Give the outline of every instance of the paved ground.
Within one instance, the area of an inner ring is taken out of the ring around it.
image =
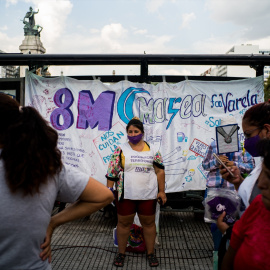
[[[82,219],[63,225],[55,230],[52,243],[53,255],[52,265],[54,270],[77,269],[81,270],[85,269],[89,269],[93,270],[98,269],[127,269],[131,270],[136,269],[152,269],[147,263],[145,254],[141,254],[127,253],[124,268],[118,268],[112,265],[113,259],[117,251],[113,244],[112,231],[116,224],[116,220],[112,218],[106,218],[102,212],[97,212],[89,218]],[[159,245],[156,245],[156,254],[160,262],[160,266],[155,269],[185,269],[189,270],[198,269],[212,269],[212,253],[213,247],[211,235],[208,225],[201,220],[195,220],[194,216],[192,212],[177,212],[168,211],[160,213],[160,219]]]

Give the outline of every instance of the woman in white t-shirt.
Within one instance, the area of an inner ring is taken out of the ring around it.
[[[162,162],[162,158],[160,152],[143,140],[144,132],[143,123],[137,118],[133,118],[128,124],[126,128],[128,138],[128,142],[118,147],[114,152],[108,167],[108,171],[106,175],[107,179],[107,185],[112,191],[114,183],[116,183],[116,191],[115,193],[118,218],[117,230],[118,250],[119,251],[114,260],[114,265],[120,267],[124,265],[125,252],[128,238],[135,214],[137,213],[143,228],[144,237],[147,251],[148,262],[151,267],[157,267],[159,263],[154,253],[154,248],[156,232],[155,217],[157,199],[162,204],[166,203],[164,166]]]
[[[47,270],[51,269],[51,250],[50,243],[53,232],[56,227],[69,221],[86,216],[109,204],[114,198],[112,193],[102,184],[85,174],[65,167],[61,160],[61,153],[57,147],[58,134],[42,117],[33,107],[20,107],[18,102],[5,94],[0,93],[0,196],[1,200],[0,209],[1,220],[0,225],[0,269],[24,269]],[[55,216],[51,217],[52,210],[56,199],[60,201],[74,203]]]

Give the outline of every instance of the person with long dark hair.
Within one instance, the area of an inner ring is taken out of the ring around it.
[[[37,110],[31,107],[21,107],[19,103],[5,94],[0,93],[0,196],[1,200],[0,209],[1,220],[0,225],[0,269],[24,269],[47,270],[51,269],[51,251],[50,242],[54,229],[61,224],[86,216],[109,204],[114,198],[112,193],[102,184],[85,174],[67,167],[61,162],[61,153],[57,146],[58,134],[42,117]],[[75,203],[51,218],[52,209],[56,200]]]

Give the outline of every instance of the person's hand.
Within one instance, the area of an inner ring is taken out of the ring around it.
[[[160,201],[163,206],[167,201],[167,198],[165,192],[159,192],[157,196],[157,199],[159,203]]]
[[[243,177],[242,179],[241,174],[239,168],[236,166],[234,166],[230,167],[231,172],[233,173],[234,177],[232,177],[229,173],[223,166],[219,166],[220,170],[220,175],[221,173],[222,178],[229,182],[235,186],[235,187],[237,191],[239,187],[243,180]]]
[[[234,162],[229,160],[225,162],[225,165],[229,167],[230,167],[234,166]]]
[[[229,227],[229,225],[223,221],[224,217],[226,216],[226,212],[225,211],[218,217],[217,222],[217,226],[219,230],[220,230],[223,235]]]
[[[51,223],[48,226],[45,239],[44,238],[44,242],[41,246],[41,250],[42,248],[43,250],[40,254],[40,258],[44,261],[48,258],[49,263],[51,263],[51,258],[52,260],[51,253],[51,239],[54,229],[54,228]]]
[[[224,155],[220,155],[218,156],[221,161],[225,163],[228,161],[228,157]]]

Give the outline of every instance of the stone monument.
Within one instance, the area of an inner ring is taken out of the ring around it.
[[[43,28],[39,25],[35,25],[35,15],[40,11],[34,11],[32,7],[30,7],[23,20],[22,20],[24,24],[24,35],[25,37],[22,43],[19,47],[20,51],[24,54],[44,54],[46,51],[40,39],[40,34]],[[25,76],[25,68],[21,66],[20,72],[20,76],[23,77]]]

